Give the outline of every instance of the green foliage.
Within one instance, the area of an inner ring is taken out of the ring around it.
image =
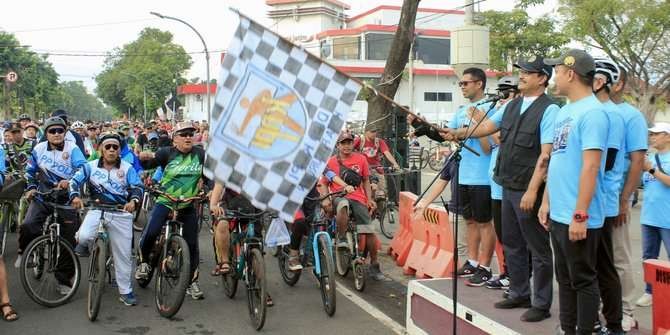
[[[532,21],[526,12],[521,9],[515,9],[511,11],[487,11],[482,13],[480,24],[488,26],[490,30],[490,68],[502,71],[509,70],[508,66],[515,62],[520,58],[532,55],[542,55],[553,56],[565,45],[569,42],[569,38],[561,32],[555,29],[556,22],[546,16]],[[532,1],[524,1],[528,4]],[[533,1],[539,4],[540,1]]]
[[[72,120],[85,120],[89,119],[94,120],[110,120],[115,117],[114,109],[104,106],[100,100],[98,100],[96,96],[89,94],[81,81],[68,81],[61,84],[62,95],[61,107],[67,111]]]
[[[175,90],[176,86],[188,81],[180,76],[192,65],[191,57],[184,51],[183,47],[172,42],[172,34],[153,28],[145,28],[136,40],[112,51],[105,61],[104,65],[105,69],[96,78],[97,86],[96,93],[107,104],[124,113],[130,109],[135,117],[142,117],[144,105],[144,94],[146,89],[147,116],[149,115],[163,104],[165,97]]]

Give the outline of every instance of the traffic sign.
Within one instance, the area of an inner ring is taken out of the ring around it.
[[[17,81],[18,77],[17,73],[13,71],[11,71],[6,74],[6,79],[9,83],[13,83]]]

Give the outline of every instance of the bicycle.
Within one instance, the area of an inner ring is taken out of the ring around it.
[[[221,275],[226,296],[233,299],[236,293],[238,281],[243,280],[247,289],[247,298],[250,320],[254,329],[259,330],[263,328],[266,317],[267,284],[265,274],[265,264],[263,256],[263,242],[260,236],[256,235],[255,224],[261,224],[266,212],[254,213],[246,213],[235,210],[226,210],[224,216],[216,219],[228,221],[231,230],[230,237],[229,255],[228,260],[232,268],[229,272]],[[242,219],[249,220],[246,225],[242,224]]]
[[[149,219],[149,214],[151,210],[155,204],[155,200],[153,196],[150,192],[144,192],[142,202],[137,217],[133,221],[133,227],[134,231],[141,232],[144,228]],[[149,179],[143,178],[145,181],[145,186],[147,189],[151,185],[146,181],[151,179],[149,175]]]
[[[432,170],[439,172],[441,170],[449,156],[450,156],[451,150],[449,146],[442,146],[438,144],[437,146],[431,147],[429,151],[429,155],[428,164]]]
[[[38,304],[48,307],[56,307],[65,304],[76,292],[80,283],[81,271],[80,262],[69,242],[60,236],[60,225],[58,221],[58,209],[65,210],[76,210],[72,207],[61,205],[51,201],[44,201],[45,205],[54,209],[52,214],[45,220],[42,230],[42,236],[38,237],[29,243],[23,253],[19,273],[22,285],[29,297]],[[69,266],[70,261],[74,269],[74,274],[67,292],[61,290],[64,285],[55,275],[58,270],[62,270],[63,266]],[[54,193],[60,189],[53,189],[46,192],[36,192],[37,195],[52,198]],[[54,275],[52,281],[46,275]],[[56,290],[57,297],[53,297]]]
[[[357,291],[363,291],[366,283],[366,272],[365,255],[359,250],[359,236],[356,224],[353,215],[352,211],[349,207],[349,217],[347,227],[346,238],[348,247],[344,248],[335,246],[335,260],[337,274],[345,278],[351,269],[353,271],[354,279],[354,286]]]
[[[332,251],[333,245],[329,230],[330,226],[329,220],[324,217],[321,208],[321,201],[332,196],[342,196],[346,193],[341,191],[328,194],[322,197],[310,198],[309,197],[304,200],[308,201],[317,201],[318,203],[311,218],[306,218],[310,223],[310,231],[307,238],[307,243],[303,243],[303,253],[301,257],[301,263],[303,267],[307,267],[313,264],[313,272],[318,281],[322,299],[325,311],[328,316],[333,316],[336,310],[336,283],[334,279],[334,263]],[[289,251],[289,245],[279,246],[278,261],[280,272],[285,283],[293,287],[299,280],[302,270],[292,271],[288,269]]]
[[[386,238],[391,239],[394,237],[395,230],[392,231],[391,227],[396,224],[396,218],[395,211],[396,207],[394,203],[388,200],[387,190],[379,191],[379,180],[375,177],[371,177],[370,180],[371,184],[377,185],[377,192],[375,192],[375,200],[377,208],[371,215],[372,219],[377,218],[380,225],[380,230]],[[397,175],[405,172],[401,170],[397,172],[391,167],[375,167],[369,169],[383,169],[382,177]],[[389,180],[394,183],[393,178],[389,178]]]
[[[140,287],[145,288],[149,283],[157,266],[159,270],[156,274],[155,291],[155,305],[160,315],[166,318],[170,318],[178,312],[183,302],[186,290],[191,281],[190,270],[190,251],[187,243],[182,236],[183,223],[176,220],[178,205],[204,199],[204,194],[201,193],[195,196],[187,198],[176,198],[156,188],[151,188],[147,190],[156,197],[163,196],[171,202],[170,208],[172,212],[163,226],[160,235],[156,240],[154,247],[147,261],[152,267],[147,279],[137,279]]]
[[[16,203],[21,201],[23,190],[25,187],[25,181],[22,177],[22,174],[18,172],[12,172],[7,175],[6,186],[0,193],[0,255],[5,255],[7,236],[8,232],[15,232],[18,225],[21,220],[21,207]]]
[[[112,254],[110,251],[110,242],[107,227],[109,223],[105,216],[106,212],[125,212],[122,205],[109,205],[98,203],[91,203],[86,205],[87,210],[98,210],[101,212],[93,249],[91,253],[88,276],[89,284],[87,298],[87,315],[90,321],[95,321],[99,312],[101,303],[101,299],[105,284],[105,276],[108,283],[112,284],[113,266]]]

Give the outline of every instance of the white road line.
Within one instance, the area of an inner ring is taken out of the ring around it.
[[[405,327],[404,327],[395,321],[385,314],[380,310],[369,303],[347,288],[342,284],[338,280],[336,287],[337,291],[362,309],[367,312],[376,319],[389,328],[396,334],[401,335],[407,334]]]

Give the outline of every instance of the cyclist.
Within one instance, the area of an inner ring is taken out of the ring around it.
[[[58,117],[50,117],[45,123],[46,142],[41,142],[35,146],[28,161],[26,173],[27,184],[25,196],[29,199],[36,198],[29,205],[25,219],[19,233],[19,256],[32,240],[41,234],[43,224],[47,217],[53,213],[54,209],[46,205],[39,196],[35,197],[36,190],[47,191],[55,187],[65,191],[69,185],[68,181],[86,162],[83,154],[73,141],[65,141],[65,134],[67,127],[65,121]],[[75,233],[79,226],[79,216],[77,211],[71,210],[58,209],[61,228],[61,236],[71,244],[75,245]],[[71,278],[74,274],[72,264],[64,264],[58,270],[57,277],[59,281],[61,292],[70,292]],[[56,203],[65,204],[69,200],[66,192],[58,192],[55,198]],[[17,260],[17,264],[20,264],[20,255]]]
[[[288,269],[292,271],[298,271],[303,269],[300,260],[300,245],[302,241],[302,237],[308,234],[310,228],[308,223],[312,220],[317,202],[309,199],[319,198],[319,191],[317,190],[318,184],[314,186],[307,195],[300,209],[296,212],[295,219],[292,225],[291,237],[289,247]]]
[[[34,142],[37,143],[38,135],[40,131],[39,127],[34,123],[30,122],[23,128],[24,130],[24,136],[25,138]]]
[[[24,113],[20,115],[17,121],[18,121],[21,127],[21,128],[25,129],[28,124],[31,123],[31,118],[28,114]]]
[[[163,175],[160,182],[161,187],[175,197],[188,197],[195,196],[199,190],[199,180],[203,178],[202,171],[205,153],[203,149],[193,145],[193,137],[196,130],[190,122],[180,122],[174,130],[174,146],[159,149],[156,153],[144,152],[140,154],[145,168],[149,169],[157,167],[162,167]],[[198,285],[198,274],[199,252],[197,231],[198,227],[196,212],[194,204],[181,204],[177,210],[178,219],[183,223],[183,236],[189,245],[192,281],[187,293],[195,299],[201,299],[205,296]],[[141,254],[140,263],[135,274],[135,279],[147,279],[151,269],[147,262],[149,254],[160,231],[170,212],[170,201],[163,197],[157,197],[155,206],[152,211],[148,224],[143,231],[140,243]]]
[[[337,148],[339,152],[328,160],[325,174],[329,181],[330,192],[337,192],[343,189],[348,193],[345,197],[334,198],[333,204],[336,209],[336,218],[338,237],[337,248],[348,248],[348,244],[344,236],[346,232],[350,213],[354,216],[359,234],[365,236],[365,248],[370,256],[370,274],[374,280],[381,280],[385,278],[380,269],[377,257],[377,248],[378,240],[371,226],[371,221],[368,209],[374,210],[376,206],[370,189],[368,160],[361,154],[353,152],[353,136],[348,133],[341,133],[337,141]]]
[[[382,168],[382,156],[384,156],[392,165],[394,169],[399,170],[400,166],[391,153],[385,140],[377,137],[377,130],[373,125],[368,125],[363,136],[357,137],[354,141],[354,150],[358,151],[364,155],[367,159],[368,164],[371,169],[371,174],[377,181],[376,185],[371,184],[373,194],[377,197],[384,197],[386,193],[386,181],[384,176],[384,172]]]
[[[82,137],[77,133],[71,130],[67,130],[64,136],[65,141],[70,141],[76,144],[79,148],[82,153],[85,153],[85,149]],[[66,111],[62,110],[63,109],[58,109],[51,114],[51,117],[57,117],[61,118],[64,122],[67,129],[68,121],[68,117]],[[46,137],[42,136],[40,142],[44,142],[47,140]]]
[[[138,175],[129,163],[121,160],[119,155],[121,140],[120,136],[115,133],[107,133],[100,136],[100,143],[102,158],[87,163],[70,179],[69,192],[73,207],[82,209],[83,205],[79,189],[87,182],[91,199],[110,205],[124,205],[124,210],[128,213],[112,212],[105,213],[105,218],[109,223],[107,230],[109,234],[114,263],[115,275],[121,302],[128,306],[136,305],[137,301],[133,293],[131,281],[132,258],[132,227],[133,213],[142,196],[142,186]],[[77,234],[79,250],[85,249],[94,242],[96,235],[101,213],[99,210],[89,210]]]

